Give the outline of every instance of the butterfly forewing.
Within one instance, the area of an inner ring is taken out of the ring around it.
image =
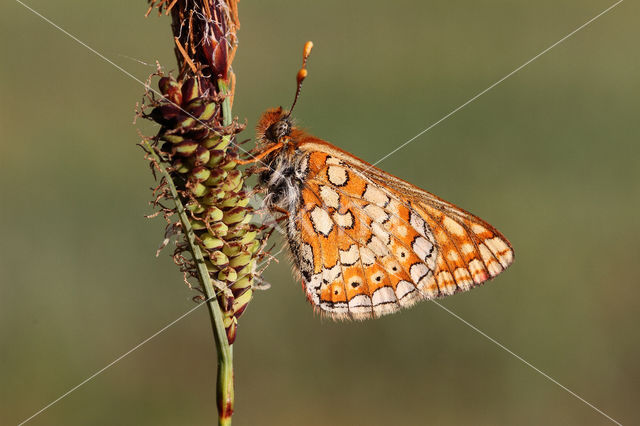
[[[430,299],[467,290],[498,274],[513,261],[513,252],[507,240],[495,229],[477,217],[433,195],[382,171],[327,143],[315,141],[296,145],[298,150],[308,157],[306,176],[301,192],[299,208],[291,225],[298,234],[295,240],[294,260],[303,277],[303,285],[310,301],[322,311],[335,318],[365,319],[391,313],[422,299]]]

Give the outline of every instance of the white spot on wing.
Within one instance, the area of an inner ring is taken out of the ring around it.
[[[365,295],[355,295],[348,303],[349,309],[352,313],[357,314],[367,314],[371,313],[372,302],[370,298]]]
[[[430,254],[433,248],[433,244],[426,239],[422,237],[416,237],[412,245],[412,248],[415,253],[421,260],[425,261]]]
[[[325,185],[320,185],[320,195],[323,201],[326,206],[331,207],[337,209],[339,208],[339,199],[340,199],[339,195],[336,191]]]
[[[478,246],[482,259],[486,266],[491,276],[495,276],[502,271],[502,268],[498,262],[493,256],[489,249],[483,244],[479,244]]]
[[[478,224],[472,224],[471,228],[473,232],[479,235],[484,233],[489,232],[487,229],[482,226]]]
[[[338,159],[334,157],[330,156],[325,160],[326,164],[333,165],[342,165],[342,162]]]
[[[380,257],[387,255],[389,252],[385,244],[377,237],[373,235],[372,236],[370,241],[367,245],[367,248],[371,250],[374,254]]]
[[[302,243],[300,250],[300,256],[299,260],[300,266],[301,271],[304,271],[309,273],[313,272],[314,259],[313,250],[310,244],[306,243]]]
[[[416,263],[411,266],[410,271],[411,278],[415,284],[419,283],[430,271],[425,264],[420,263]]]
[[[362,285],[362,280],[360,275],[354,275],[349,278],[347,285],[351,287],[352,288],[356,288]]]
[[[345,168],[334,166],[329,166],[327,172],[327,176],[330,183],[337,186],[344,186],[348,181],[348,174]]]
[[[456,262],[461,259],[460,258],[458,254],[455,250],[449,250],[449,251],[447,255],[447,259],[452,262]]]
[[[403,281],[399,281],[396,287],[396,295],[401,304],[403,304],[403,299],[415,291],[416,289],[414,285],[408,281],[402,280]]]
[[[336,212],[333,214],[333,218],[337,225],[343,228],[352,228],[354,224],[354,219],[353,215],[351,211],[347,211],[345,214],[341,214]]]
[[[332,305],[328,305],[330,306],[327,310],[335,314],[347,314],[349,310],[347,303],[343,302],[336,302],[331,306]]]
[[[318,273],[320,274],[315,274],[311,276],[311,280],[309,282],[305,282],[305,288],[308,296],[313,303],[317,305],[320,303],[319,296],[319,292],[322,282],[322,274]]]
[[[360,247],[361,262],[366,266],[369,266],[375,263],[376,256],[375,255],[371,250],[365,247]]]
[[[330,268],[323,268],[322,273],[323,281],[324,281],[329,284],[333,282],[340,277],[341,273],[341,266],[338,262],[334,267]]]
[[[462,254],[467,255],[475,252],[475,248],[474,248],[473,244],[469,243],[464,243],[460,248]]]
[[[473,260],[469,262],[468,266],[473,278],[474,282],[477,284],[484,282],[487,278],[485,270],[481,261],[477,259],[473,259]]]
[[[443,225],[447,230],[450,233],[457,236],[464,237],[467,235],[464,229],[459,223],[452,219],[448,217],[445,217],[443,221]]]
[[[391,242],[390,235],[379,223],[375,222],[374,222],[371,227],[373,234],[377,236],[383,243],[387,245]]]
[[[357,244],[352,244],[348,250],[340,250],[340,262],[345,266],[350,266],[354,264],[359,260],[360,256]]]
[[[486,239],[484,242],[487,246],[496,256],[502,265],[505,269],[513,260],[513,252],[505,242],[501,239],[497,237],[492,238],[494,239]]]
[[[389,215],[380,207],[374,204],[369,204],[364,207],[365,213],[374,221],[380,223],[387,221],[389,219]]]
[[[458,286],[463,290],[469,290],[472,286],[473,282],[469,273],[466,268],[457,268],[454,272],[454,277]]]
[[[372,296],[372,300],[374,307],[377,305],[387,304],[396,302],[396,297],[392,287],[386,286],[375,290]]]
[[[421,235],[426,238],[428,232],[426,223],[416,212],[412,211],[410,213],[410,223],[413,228]]]
[[[438,274],[438,285],[443,293],[449,295],[454,295],[456,288],[455,282],[452,275],[448,271],[443,271]]]
[[[324,235],[325,237],[329,235],[333,227],[333,223],[328,213],[323,209],[317,206],[311,211],[310,218],[312,223],[315,230],[320,233]]]
[[[382,191],[373,184],[367,184],[366,189],[363,195],[364,199],[381,207],[385,207],[390,200],[388,196]]]

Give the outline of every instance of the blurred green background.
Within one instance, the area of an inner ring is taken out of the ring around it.
[[[627,1],[383,162],[381,167],[485,218],[509,236],[517,252],[516,262],[508,271],[484,287],[443,301],[444,305],[624,424],[640,423],[639,309],[640,163],[638,3]],[[149,123],[132,124],[134,104],[141,98],[143,87],[17,3],[6,0],[0,8],[0,35],[3,57],[0,73],[0,203],[0,424],[17,424],[194,306],[192,296],[166,251],[157,259],[153,256],[163,237],[163,220],[145,220],[153,179],[138,147],[136,128],[152,133]],[[302,44],[310,38],[316,45],[296,117],[311,132],[372,163],[612,4],[606,1],[293,1],[241,1],[240,46],[234,66],[238,79],[234,113],[248,122],[247,139],[262,109],[291,102]],[[236,350],[236,425],[469,424],[610,424],[605,418],[430,302],[376,321],[336,324],[313,315],[283,253],[265,274],[272,290],[258,294],[241,320]],[[215,422],[215,352],[206,310],[202,307],[33,420],[33,425],[206,425]],[[175,67],[168,17],[144,19],[145,1],[90,2],[29,0],[28,4],[142,80],[154,71],[155,59],[171,69]]]

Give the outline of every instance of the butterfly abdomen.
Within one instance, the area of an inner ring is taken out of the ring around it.
[[[284,212],[288,213],[286,230],[295,270],[301,274],[305,280],[309,280],[313,265],[308,262],[309,257],[301,252],[301,247],[299,224],[298,218],[302,200],[301,193],[306,181],[308,172],[308,156],[304,154],[291,154],[283,150],[275,154],[266,160],[269,169],[259,175],[259,185],[266,189],[265,205],[276,217]]]

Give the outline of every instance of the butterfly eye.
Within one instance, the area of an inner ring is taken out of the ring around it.
[[[291,131],[291,125],[288,120],[284,119],[274,123],[266,130],[265,135],[266,138],[274,142],[278,142],[280,138],[284,137],[289,135]]]

